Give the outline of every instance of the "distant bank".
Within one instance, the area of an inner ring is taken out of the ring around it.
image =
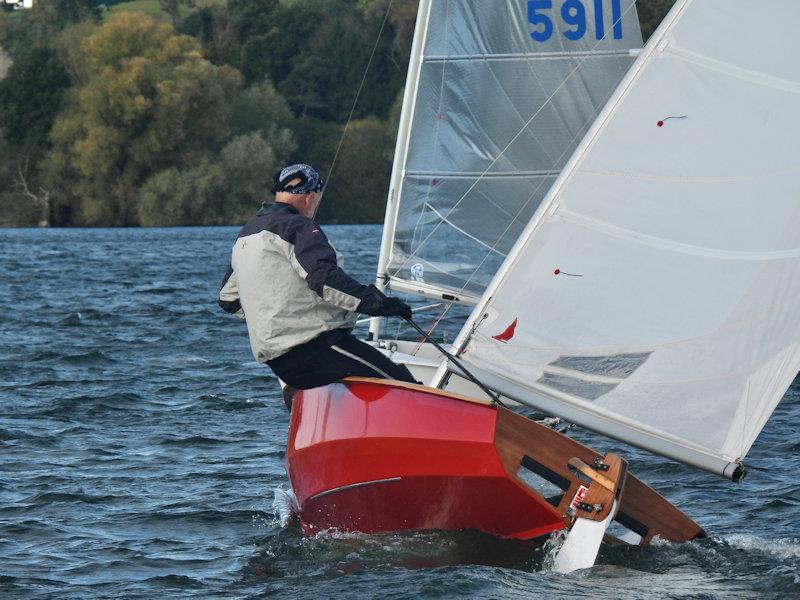
[[[0,47],[0,80],[6,77],[8,70],[11,65],[11,59],[9,55]]]

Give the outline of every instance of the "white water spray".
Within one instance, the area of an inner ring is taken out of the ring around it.
[[[273,489],[273,499],[272,506],[273,512],[280,522],[281,527],[286,527],[292,519],[293,514],[299,512],[297,500],[295,495],[292,489],[284,489],[277,487]]]

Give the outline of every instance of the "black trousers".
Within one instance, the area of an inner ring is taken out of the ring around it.
[[[299,389],[308,389],[325,385],[338,381],[347,376],[361,376],[391,379],[416,383],[410,371],[403,365],[396,364],[375,348],[357,339],[346,329],[336,329],[322,334],[313,340],[292,349],[288,352],[267,362],[275,375],[292,387]]]

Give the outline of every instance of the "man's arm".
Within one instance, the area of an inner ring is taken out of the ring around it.
[[[363,285],[348,275],[338,266],[335,252],[325,236],[316,224],[309,220],[298,229],[294,237],[294,253],[292,264],[295,269],[306,281],[310,288],[326,301],[347,310],[373,316],[387,316],[411,314],[410,308],[395,298],[387,304],[387,299],[373,286]]]
[[[231,266],[229,267],[223,279],[219,294],[219,304],[222,309],[227,312],[235,315],[240,318],[245,317],[240,301],[238,292],[237,277]]]

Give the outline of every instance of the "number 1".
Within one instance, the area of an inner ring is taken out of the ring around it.
[[[613,29],[613,33],[614,39],[622,39],[623,36],[622,19],[620,0],[612,0],[612,11]]]
[[[603,6],[603,0],[594,0],[595,18],[595,24],[596,40],[602,40],[605,35],[604,25]]]

